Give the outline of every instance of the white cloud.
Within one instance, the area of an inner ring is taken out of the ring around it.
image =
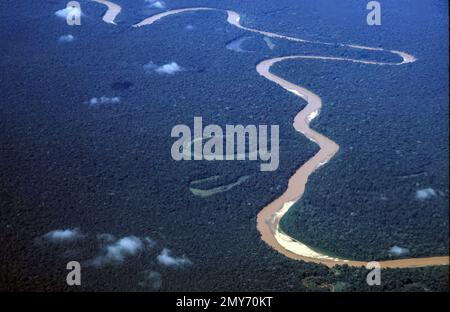
[[[193,264],[192,263],[189,259],[184,256],[180,257],[175,257],[171,256],[171,252],[168,248],[164,248],[161,253],[157,256],[157,261],[161,264],[165,266],[174,267],[179,267],[189,265]]]
[[[104,104],[117,104],[121,102],[121,101],[120,97],[109,97],[103,96],[98,98],[96,97],[91,98],[88,102],[90,106],[96,106]]]
[[[409,249],[397,246],[394,246],[390,248],[389,251],[390,254],[396,256],[400,256],[409,254]]]
[[[194,28],[194,26],[190,24],[184,27],[186,28],[184,29],[189,30],[193,30]]]
[[[74,16],[79,15],[81,16],[83,14],[81,10],[82,9],[80,9],[76,7],[66,7],[68,8],[61,9],[55,12],[55,15],[61,18],[62,18],[66,19],[69,14],[73,14]]]
[[[152,62],[149,62],[143,66],[144,70],[149,71],[153,70],[154,71],[160,74],[169,74],[169,75],[173,74],[182,70],[182,69],[176,62],[172,62],[159,66]]]
[[[98,98],[96,97],[94,97],[89,100],[89,104],[93,106],[98,104]]]
[[[123,261],[127,255],[133,255],[142,249],[142,244],[141,240],[137,237],[133,236],[128,236],[130,237],[125,237],[119,240],[115,243],[107,246],[107,257],[112,259],[116,261]]]
[[[74,40],[74,36],[70,34],[66,35],[63,35],[59,37],[58,41],[61,42],[72,42]]]
[[[141,239],[135,236],[128,236],[120,239],[113,243],[106,245],[104,249],[104,254],[95,258],[91,263],[97,266],[100,266],[105,264],[114,263],[118,264],[123,262],[125,259],[127,257],[135,255],[143,249],[144,245]]]
[[[164,9],[166,6],[165,2],[164,1],[150,0],[146,0],[147,3],[150,3],[149,7],[152,7],[160,9]]]
[[[181,69],[177,63],[173,62],[163,65],[156,69],[156,72],[161,73],[169,74],[173,74],[176,72],[180,71]]]
[[[430,188],[424,188],[426,189],[421,189],[416,191],[415,198],[419,200],[425,200],[430,198],[433,197],[437,196],[437,194],[434,189]]]
[[[85,236],[77,229],[65,229],[61,230],[56,230],[49,232],[42,237],[45,239],[54,242],[68,242],[75,241],[75,240],[83,238]]]
[[[100,250],[98,256],[85,261],[84,263],[89,266],[92,265],[98,267],[109,264],[121,264],[128,258],[149,250],[155,246],[156,242],[148,236],[142,237],[138,237],[133,235],[127,236],[117,239],[114,235],[107,233],[103,233],[94,236],[98,241]],[[87,235],[82,234],[78,228],[72,229],[60,229],[49,232],[35,239],[36,244],[42,244],[45,240],[53,243],[72,242],[85,238]],[[65,254],[72,255],[77,252],[74,250],[65,251]],[[89,244],[93,240],[86,240],[84,244]],[[154,277],[152,274],[150,278]]]

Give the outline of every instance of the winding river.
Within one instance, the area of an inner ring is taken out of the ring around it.
[[[261,210],[257,216],[257,228],[261,235],[262,240],[278,252],[292,259],[322,264],[330,267],[344,264],[356,267],[362,267],[367,265],[368,261],[358,261],[329,256],[313,249],[283,232],[279,225],[280,221],[293,204],[302,198],[309,176],[323,165],[330,161],[340,148],[334,141],[315,131],[309,127],[310,122],[319,115],[322,105],[322,99],[310,90],[294,84],[270,72],[270,68],[275,64],[283,61],[296,60],[340,61],[383,66],[395,66],[415,62],[417,58],[407,53],[395,50],[388,50],[352,44],[338,44],[339,46],[352,49],[389,52],[400,57],[401,61],[392,63],[327,56],[299,55],[273,58],[262,61],[256,66],[256,70],[260,75],[306,101],[307,105],[294,117],[293,128],[320,146],[320,150],[294,173],[289,180],[287,189],[276,199]],[[240,25],[240,15],[235,11],[204,7],[196,7],[171,10],[151,16],[133,26],[140,27],[152,24],[168,16],[182,13],[198,11],[221,11],[227,13],[227,22],[234,26],[244,30],[269,37],[298,42],[326,45],[336,45],[331,43],[307,40],[259,30]],[[382,268],[405,268],[444,265],[449,265],[449,256],[440,256],[436,257],[414,258],[378,261]],[[93,0],[107,6],[108,10],[103,17],[104,22],[115,24],[114,19],[120,13],[121,7],[109,1],[99,0]]]
[[[103,21],[107,23],[114,24],[115,26],[115,19],[117,15],[119,15],[122,9],[121,6],[118,5],[112,2],[104,0],[91,0],[93,1],[104,5],[107,6],[107,10],[103,17]]]

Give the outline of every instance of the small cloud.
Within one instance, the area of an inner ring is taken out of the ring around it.
[[[96,266],[113,263],[114,264],[118,264],[122,263],[125,259],[127,257],[135,255],[140,252],[143,248],[143,243],[141,239],[135,236],[128,236],[124,237],[113,243],[106,245],[104,250],[104,254],[92,260],[92,264]]]
[[[92,106],[94,106],[98,104],[98,98],[96,97],[94,97],[89,100],[89,104]]]
[[[421,189],[416,191],[415,198],[419,200],[426,200],[431,198],[437,196],[437,194],[434,189],[430,188],[424,188],[426,189]]]
[[[120,97],[109,97],[103,96],[98,98],[96,97],[91,98],[88,102],[90,106],[96,106],[108,104],[117,104],[121,102],[121,101]]]
[[[181,70],[181,69],[177,63],[173,62],[163,65],[156,69],[156,72],[161,73],[169,74],[173,74]]]
[[[133,236],[128,236],[130,237],[125,237],[119,240],[115,243],[111,245],[107,246],[107,252],[106,256],[111,259],[117,261],[123,261],[127,255],[133,255],[142,249],[142,244],[141,240],[137,237]]]
[[[160,74],[169,74],[169,75],[173,74],[182,70],[182,68],[175,62],[168,63],[164,65],[160,66],[159,66],[152,62],[149,62],[143,66],[144,70],[148,71],[152,71],[152,70]]]
[[[83,15],[83,14],[80,8],[74,7],[68,7],[63,9],[62,9],[55,12],[55,15],[58,17],[66,19],[69,14],[71,14],[75,16],[79,15],[79,16]]]
[[[194,26],[189,24],[190,25],[185,26],[185,30],[189,30],[189,31],[194,29]]]
[[[72,42],[74,40],[74,36],[70,34],[66,35],[63,35],[59,37],[58,41],[61,42]]]
[[[161,264],[165,266],[172,267],[180,267],[190,265],[193,263],[187,258],[183,255],[182,257],[175,257],[171,256],[171,252],[168,248],[164,248],[161,253],[157,256],[157,261]]]
[[[163,9],[167,6],[166,5],[164,1],[151,0],[147,0],[144,2],[150,3],[149,7],[157,8],[159,9]]]
[[[162,285],[162,278],[161,274],[155,271],[148,270],[143,272],[144,278],[143,276],[143,280],[138,283],[140,287],[149,288],[155,290],[159,289]]]
[[[389,252],[390,255],[395,256],[401,256],[409,254],[409,249],[400,247],[398,246],[394,246],[390,248],[388,252]]]
[[[49,232],[41,237],[44,239],[53,242],[71,242],[82,238],[85,236],[77,229],[65,229],[63,230],[56,230]]]

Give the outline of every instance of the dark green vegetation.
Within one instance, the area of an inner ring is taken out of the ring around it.
[[[331,270],[323,266],[293,261],[273,251],[260,240],[256,227],[256,216],[260,209],[284,191],[289,175],[317,151],[317,147],[296,132],[291,126],[293,118],[304,103],[255,73],[255,64],[265,57],[302,53],[318,53],[369,58],[370,54],[306,45],[296,45],[274,40],[276,47],[272,51],[256,37],[244,43],[259,53],[239,53],[225,49],[227,42],[247,33],[228,25],[220,12],[196,13],[175,17],[150,27],[131,29],[130,25],[157,11],[143,10],[140,1],[116,1],[125,7],[116,27],[103,23],[100,17],[104,11],[103,6],[81,2],[87,16],[79,28],[70,28],[52,14],[64,6],[59,1],[39,3],[1,3],[1,9],[1,123],[0,202],[1,290],[68,290],[65,281],[67,260],[87,260],[97,253],[97,242],[91,239],[66,245],[36,245],[33,240],[48,231],[77,226],[86,234],[109,233],[122,237],[126,235],[149,236],[158,243],[154,248],[117,266],[83,268],[83,285],[77,290],[148,290],[139,286],[144,272],[151,270],[161,273],[162,291],[189,290],[268,290],[307,291],[328,290],[318,286],[325,284],[342,291],[418,290],[443,291],[448,290],[448,267],[384,271],[380,287],[367,287],[364,269],[340,268]],[[259,162],[174,162],[170,156],[172,126],[179,124],[192,124],[193,116],[202,116],[205,124],[280,124],[280,168],[274,172],[259,172]],[[351,24],[355,18],[363,30],[365,17],[350,11],[351,19],[334,16],[328,4],[294,4],[290,1],[244,4],[240,1],[206,3],[243,12],[243,23],[259,28],[309,38],[377,45],[394,35],[391,47],[414,52],[419,43],[408,46],[404,33],[358,37]],[[325,79],[317,90],[324,98],[325,107],[315,126],[346,148],[344,126],[357,133],[367,113],[363,106],[346,119],[358,103],[348,103],[346,114],[328,103],[341,101],[343,90],[360,91],[351,85],[351,76],[342,75],[343,81],[349,81],[333,94]],[[338,185],[335,165],[341,162],[367,174],[381,184],[377,172],[356,159],[346,159],[341,155],[311,178],[305,200],[314,189],[322,196],[321,187],[333,186],[328,204],[338,205],[355,199],[355,192],[336,199],[348,185]],[[194,196],[189,190],[190,182],[215,175],[226,176],[231,182],[246,174],[253,177],[239,187],[204,199]],[[311,77],[311,82],[321,83],[311,75],[327,76],[330,71],[338,81],[347,67],[313,63],[300,65],[291,63],[293,72],[280,68],[287,77],[299,82],[301,77]],[[178,255],[185,254],[193,263],[185,268],[166,268],[156,263],[155,258],[165,246]],[[424,84],[429,77],[413,78],[408,67],[370,68],[371,80],[382,79],[387,72]],[[158,65],[176,61],[184,70],[172,76],[146,73],[142,66],[151,61]],[[121,96],[121,104],[92,107],[86,103],[91,97]],[[319,246],[330,251],[329,244],[338,244],[331,230],[321,231]],[[358,229],[361,247],[357,257],[370,253],[367,229]],[[404,85],[397,101],[411,100],[405,94],[422,90]],[[69,32],[76,37],[72,44],[59,44],[56,38]],[[201,5],[201,1],[170,1],[173,7]],[[316,225],[329,210],[322,205],[311,222]],[[338,11],[352,9],[354,1],[341,5],[333,4]],[[448,155],[445,149],[432,165],[438,166]],[[367,188],[366,180],[358,179],[351,187]],[[386,139],[374,132],[375,143],[367,142],[377,146]],[[428,118],[442,119],[445,112],[434,111]],[[397,219],[404,234],[409,232],[404,219]],[[336,215],[340,224],[347,223],[348,215]],[[431,240],[429,251],[444,245]],[[324,198],[311,198],[312,205],[318,206]],[[355,150],[364,141],[354,136]],[[339,245],[343,256],[353,251]],[[429,209],[422,209],[424,218],[430,219]],[[435,154],[420,149],[426,159]],[[389,241],[375,252],[383,251],[391,245]],[[408,109],[412,112],[426,108],[422,105]],[[383,54],[376,58],[389,60],[392,56]],[[370,235],[377,235],[386,229],[370,231]],[[423,131],[429,123],[417,122]],[[399,133],[394,146],[404,139]],[[445,91],[436,88],[436,97]],[[185,30],[185,25],[193,25],[193,30]],[[440,142],[426,147],[433,150]],[[433,185],[445,193],[447,188]],[[408,242],[425,244],[419,239]],[[365,206],[358,206],[363,214]]]

